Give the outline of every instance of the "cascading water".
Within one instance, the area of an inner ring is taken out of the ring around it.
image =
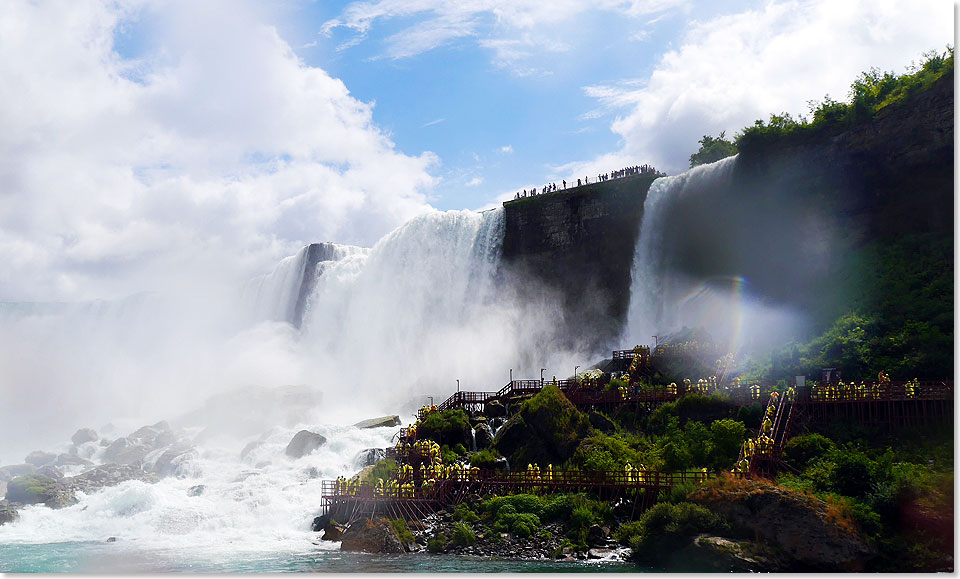
[[[788,334],[798,325],[797,314],[785,307],[777,307],[752,294],[744,270],[756,267],[756,254],[763,254],[763,248],[744,249],[749,245],[749,234],[741,229],[751,225],[747,208],[736,208],[738,201],[731,181],[738,157],[732,156],[714,163],[700,166],[678,175],[658,179],[651,185],[645,201],[632,273],[631,299],[624,342],[632,345],[652,342],[654,336],[662,337],[686,328],[705,330],[711,338],[730,352],[736,352],[772,337]],[[716,211],[723,206],[726,212]]]

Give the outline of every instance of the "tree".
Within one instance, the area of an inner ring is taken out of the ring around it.
[[[721,131],[716,138],[706,135],[699,141],[700,145],[698,152],[690,155],[690,167],[711,163],[738,153],[735,145],[725,138],[725,131]]]

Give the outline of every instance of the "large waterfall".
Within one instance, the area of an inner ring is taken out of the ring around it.
[[[710,164],[699,166],[681,174],[657,179],[651,186],[646,197],[632,272],[631,300],[624,337],[629,344],[651,343],[682,330],[705,330],[710,337],[731,352],[741,351],[775,335],[780,336],[796,328],[796,314],[788,308],[775,306],[752,292],[747,271],[755,271],[758,260],[743,251],[745,238],[750,245],[751,208],[741,207],[731,178],[738,159],[733,156]],[[755,253],[763,253],[763,248],[754,248]]]

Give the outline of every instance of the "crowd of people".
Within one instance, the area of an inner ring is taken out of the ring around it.
[[[644,164],[624,168],[597,175],[594,182],[599,182],[636,175],[651,174],[658,176],[665,176],[665,174],[659,172],[652,166]],[[518,199],[541,195],[567,189],[568,188],[566,180],[562,180],[559,188],[556,182],[545,185],[539,189],[535,187],[529,191],[525,189],[516,193],[514,199]],[[585,176],[582,180],[578,177],[576,187],[590,184],[589,176]],[[571,181],[570,188],[575,188]]]

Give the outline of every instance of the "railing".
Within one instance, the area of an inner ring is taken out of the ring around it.
[[[484,403],[495,393],[487,392],[476,392],[460,391],[455,393],[437,407],[438,411],[442,411],[469,403]]]
[[[466,471],[454,474],[451,478],[439,480],[431,486],[417,485],[405,489],[401,486],[378,489],[367,483],[352,483],[348,481],[338,489],[336,481],[324,480],[321,487],[322,495],[324,499],[393,499],[441,500],[451,491],[474,484],[522,490],[531,489],[546,492],[559,489],[636,488],[664,489],[686,483],[700,483],[712,476],[702,471],[673,472],[626,470],[609,471],[543,470],[537,475],[528,471],[480,470],[477,474]]]
[[[921,400],[949,400],[953,398],[953,382],[947,381],[930,381],[926,382],[904,382],[864,383],[860,384],[850,383],[844,383],[842,387],[837,384],[817,385],[802,389],[802,398],[803,402],[820,403],[847,402],[856,401]]]

